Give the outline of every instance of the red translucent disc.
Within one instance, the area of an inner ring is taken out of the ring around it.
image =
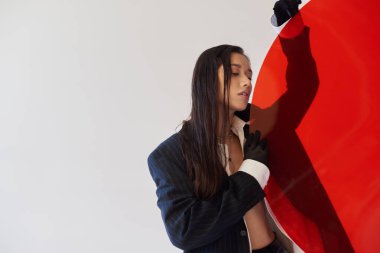
[[[304,22],[309,29],[304,30],[302,43],[293,49],[292,41],[284,42],[291,57],[286,57],[278,37],[274,42],[261,68],[255,88],[252,104],[260,108],[251,110],[251,117],[255,118],[255,127],[263,131],[269,143],[271,177],[266,190],[268,200],[276,216],[286,231],[305,252],[380,252],[380,241],[376,233],[380,223],[380,84],[378,76],[379,70],[380,48],[379,17],[380,1],[372,1],[313,0],[300,11]],[[311,60],[311,56],[315,61],[315,66]]]

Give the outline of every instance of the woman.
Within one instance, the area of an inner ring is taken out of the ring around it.
[[[262,252],[285,252],[269,225],[265,215],[264,194],[263,190],[269,177],[269,171],[266,166],[267,158],[266,142],[260,139],[260,132],[248,134],[245,122],[236,116],[234,112],[246,110],[248,103],[248,99],[252,89],[250,64],[249,59],[240,47],[229,45],[221,45],[204,51],[198,59],[193,73],[192,86],[192,107],[190,118],[183,122],[182,129],[161,143],[148,157],[149,170],[157,186],[158,205],[169,237],[173,244],[187,252]],[[243,138],[245,131],[247,139]]]

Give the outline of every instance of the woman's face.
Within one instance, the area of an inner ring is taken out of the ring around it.
[[[231,56],[231,81],[230,79],[229,108],[230,112],[241,111],[245,109],[247,105],[252,88],[251,80],[252,76],[252,71],[250,67],[250,63],[247,58],[243,55],[238,53],[232,53]],[[223,100],[224,88],[224,69],[222,64],[218,70],[218,80],[219,90],[218,99],[221,105],[227,102],[227,94]]]

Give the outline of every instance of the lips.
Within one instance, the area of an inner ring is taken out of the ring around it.
[[[250,93],[250,90],[247,90],[243,91],[237,94],[240,95],[244,96],[249,97]]]

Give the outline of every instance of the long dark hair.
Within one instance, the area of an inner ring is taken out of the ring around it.
[[[195,193],[198,198],[203,199],[207,199],[213,196],[222,186],[225,175],[225,171],[223,163],[226,164],[224,144],[220,150],[218,139],[218,129],[221,127],[221,133],[225,133],[230,126],[226,123],[230,121],[229,116],[229,95],[231,72],[231,65],[230,59],[233,52],[239,53],[245,55],[243,49],[237,46],[229,45],[220,45],[206,50],[200,55],[195,65],[192,78],[192,107],[189,119],[182,122],[182,128],[179,132],[181,142],[182,152],[185,158],[187,171],[193,183]],[[219,119],[218,106],[218,94],[219,90],[218,79],[218,68],[223,64],[224,72],[224,99],[227,95],[227,100],[223,107],[223,121],[222,125],[218,126]]]

